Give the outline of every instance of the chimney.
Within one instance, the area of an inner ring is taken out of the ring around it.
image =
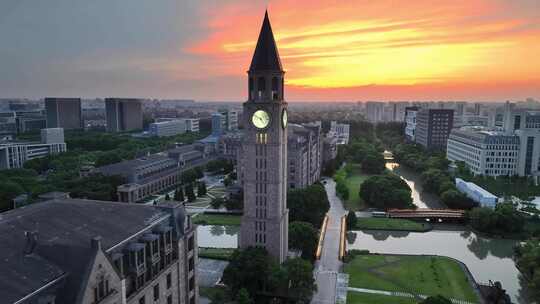
[[[100,236],[96,236],[91,239],[91,248],[97,250],[101,250],[101,242],[102,238]]]

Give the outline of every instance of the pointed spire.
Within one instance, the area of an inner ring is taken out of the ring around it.
[[[249,70],[252,71],[259,71],[263,70],[267,71],[271,70],[278,71],[283,71],[278,51],[275,40],[273,34],[267,11],[266,10],[264,19],[256,47]]]

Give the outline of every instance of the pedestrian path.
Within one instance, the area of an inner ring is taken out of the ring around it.
[[[425,295],[419,294],[413,294],[405,292],[393,291],[389,291],[369,289],[352,287],[348,287],[347,290],[350,291],[364,293],[376,294],[390,296],[404,297],[413,298],[420,298],[425,299],[429,296]],[[455,304],[476,304],[478,303],[468,301],[451,298],[450,297],[450,301]]]

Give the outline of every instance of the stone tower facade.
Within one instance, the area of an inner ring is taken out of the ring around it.
[[[288,251],[288,210],[286,205],[287,195],[287,104],[284,100],[284,74],[268,16],[266,12],[251,64],[248,73],[248,100],[243,105],[245,134],[243,142],[244,188],[244,214],[242,218],[240,237],[240,247],[260,246],[266,248],[270,255],[282,262],[286,259]]]

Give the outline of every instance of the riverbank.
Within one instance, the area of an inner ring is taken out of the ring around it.
[[[479,300],[473,288],[473,284],[458,262],[450,258],[438,256],[371,254],[363,255],[359,254],[353,257],[344,267],[345,272],[349,275],[349,288],[361,288],[386,291],[408,293],[416,295],[442,295],[448,298],[478,303]]]
[[[428,223],[421,223],[409,220],[403,219],[381,218],[358,218],[356,226],[356,230],[375,230],[398,231],[425,232],[429,231],[433,229],[432,225]]]

